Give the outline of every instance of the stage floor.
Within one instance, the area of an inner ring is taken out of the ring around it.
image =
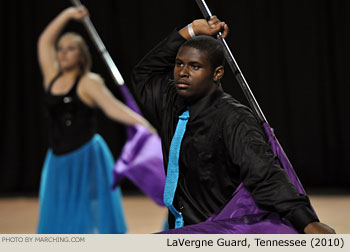
[[[0,233],[4,234],[19,233],[17,234],[36,233],[36,228],[38,216],[38,199],[31,197],[15,197],[11,198],[8,197],[4,198],[0,198]],[[146,234],[161,231],[166,218],[167,210],[163,207],[157,205],[147,197],[141,196],[124,196],[123,200],[125,215],[128,227],[128,234]],[[321,221],[329,225],[335,229],[338,234],[345,233],[350,235],[350,218],[348,214],[350,207],[350,195],[310,195],[311,202],[316,210]]]

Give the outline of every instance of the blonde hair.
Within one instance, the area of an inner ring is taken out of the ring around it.
[[[61,35],[61,36],[59,40],[57,40],[56,47],[57,50],[57,44],[60,39],[68,36],[72,38],[78,42],[78,47],[81,54],[80,57],[81,58],[79,67],[82,75],[83,74],[90,72],[92,65],[92,61],[91,56],[88,45],[86,43],[83,37],[77,33],[73,32],[68,32]]]

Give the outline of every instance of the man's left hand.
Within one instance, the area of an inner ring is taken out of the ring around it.
[[[327,225],[323,223],[319,222],[311,222],[313,223],[309,223],[304,229],[305,234],[335,234],[335,230]]]

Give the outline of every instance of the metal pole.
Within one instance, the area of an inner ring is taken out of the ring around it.
[[[254,113],[260,121],[262,123],[268,122],[267,121],[262,111],[251,90],[241,71],[226,42],[224,38],[222,38],[222,34],[220,31],[217,37],[221,42],[223,44],[225,53],[225,57],[239,84],[250,105],[253,110]],[[204,17],[208,20],[212,15],[209,9],[204,0],[196,0],[196,2],[200,9]]]
[[[89,17],[85,17],[82,21],[82,22],[86,28],[90,36],[90,37],[96,46],[104,61],[110,71],[112,75],[113,79],[117,84],[122,85],[124,84],[124,81],[118,69],[114,63],[111,57],[103,43],[95,28],[92,23]],[[81,2],[78,0],[71,0],[72,4],[76,6],[77,7],[82,6]]]

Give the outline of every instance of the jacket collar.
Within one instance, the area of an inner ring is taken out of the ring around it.
[[[176,112],[177,116],[179,116],[187,109],[189,109],[190,117],[190,121],[194,120],[200,113],[215,104],[215,101],[224,94],[223,90],[221,86],[219,86],[214,92],[209,95],[206,96],[197,101],[196,103],[189,105],[188,104],[183,97],[179,96],[176,98],[178,98],[176,103],[174,107],[175,107]]]

